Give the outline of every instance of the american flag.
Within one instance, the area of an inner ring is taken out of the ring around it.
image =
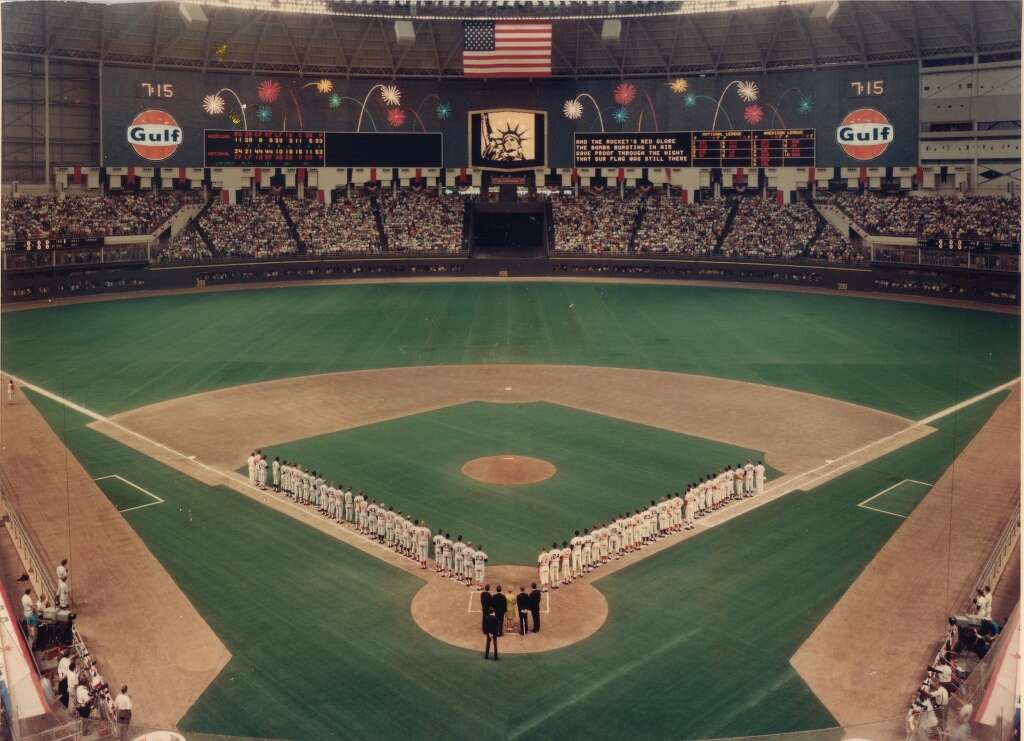
[[[552,24],[511,21],[465,21],[464,26],[464,52],[463,57],[464,77],[545,77],[551,75]]]

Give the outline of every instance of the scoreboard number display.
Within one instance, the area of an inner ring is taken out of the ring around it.
[[[388,133],[297,131],[223,130],[205,130],[205,166],[210,167],[250,166],[259,167],[440,167],[442,163],[442,133]]]
[[[251,130],[205,130],[205,163],[207,167],[242,166],[264,166],[287,167],[324,166],[324,132],[267,131]]]
[[[815,129],[776,129],[772,130],[747,130],[635,133],[576,133],[575,138],[575,167],[715,167],[722,168],[745,167],[806,167],[815,165]]]

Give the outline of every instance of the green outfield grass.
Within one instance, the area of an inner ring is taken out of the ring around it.
[[[93,477],[118,474],[167,500],[167,504],[136,511],[126,517],[231,651],[234,658],[183,720],[184,731],[285,738],[549,739],[583,735],[599,739],[649,739],[703,738],[761,734],[827,727],[835,721],[787,663],[790,657],[903,520],[857,507],[864,498],[904,479],[935,481],[1003,399],[995,396],[936,423],[937,432],[812,491],[791,494],[596,582],[610,603],[607,624],[589,640],[561,650],[485,663],[476,652],[451,647],[426,636],[414,625],[408,608],[420,580],[228,489],[208,487],[87,428],[83,417],[29,394]]]
[[[1020,317],[924,305],[825,295],[667,285],[559,283],[460,283],[440,284],[321,285],[124,300],[3,314],[0,323],[4,369],[106,415],[182,395],[264,380],[331,371],[429,364],[522,362],[634,367],[694,373],[774,385],[838,398],[917,419],[1018,376]]]
[[[886,488],[865,500],[860,506],[905,518],[911,513],[918,502],[932,486],[927,482],[905,480]]]
[[[265,454],[300,463],[339,483],[351,482],[370,497],[475,543],[484,545],[492,564],[534,564],[539,549],[570,538],[573,532],[645,505],[653,498],[683,489],[686,483],[724,467],[762,458],[759,452],[547,403],[513,404],[471,403],[267,448]],[[525,487],[488,485],[463,476],[461,466],[470,459],[508,453],[544,459],[558,467],[555,477]]]

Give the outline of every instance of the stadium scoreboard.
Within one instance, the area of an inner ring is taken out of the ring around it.
[[[321,167],[325,166],[348,167],[440,167],[442,158],[442,135],[438,133],[399,133],[234,130],[207,130],[204,135],[205,167]]]
[[[746,130],[632,133],[575,133],[575,167],[746,167],[813,166],[815,162],[815,129],[777,129],[773,130]]]

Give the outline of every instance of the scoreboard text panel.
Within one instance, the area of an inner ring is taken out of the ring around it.
[[[751,130],[642,133],[575,133],[575,167],[782,167],[806,167],[815,165],[815,129],[776,129],[772,130]]]
[[[353,167],[440,167],[442,160],[442,135],[438,133],[372,133],[305,131],[205,130],[205,167],[320,167],[324,166]]]

